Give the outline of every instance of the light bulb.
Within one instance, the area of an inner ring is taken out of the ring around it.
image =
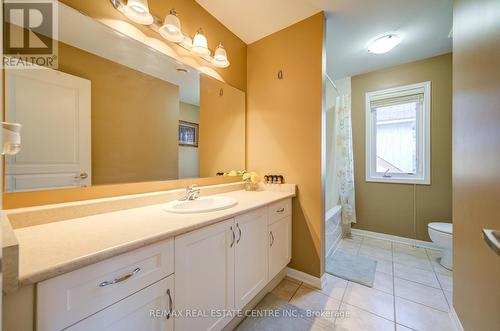
[[[203,33],[203,32],[200,28],[196,33],[193,40],[193,44],[191,50],[196,54],[203,56],[210,55],[210,50],[208,49],[208,45],[207,40]]]
[[[126,17],[139,24],[146,25],[151,25],[154,21],[154,17],[150,14],[147,0],[128,0],[127,4],[124,9],[124,13]]]
[[[162,26],[159,28],[159,32],[162,37],[170,41],[178,43],[182,41],[184,37],[181,31],[181,24],[179,19],[176,15],[175,9],[171,9],[169,15],[167,15]]]

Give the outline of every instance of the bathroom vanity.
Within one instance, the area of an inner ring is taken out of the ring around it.
[[[97,200],[47,207],[28,208],[7,214],[19,244],[19,287],[34,286],[35,310],[34,324],[37,331],[80,330],[221,330],[234,318],[235,311],[247,307],[286,266],[291,258],[291,199],[295,194],[293,185],[285,185],[278,191],[247,192],[241,189],[241,184],[220,185],[225,190],[235,190],[208,196],[235,199],[239,204],[227,209],[204,213],[178,214],[165,211],[166,203],[155,203],[161,194],[171,199],[180,195],[180,190],[139,196]],[[66,218],[66,215],[77,215],[87,210],[98,209],[101,202],[112,208],[137,199],[154,203],[143,207],[104,212],[86,216]],[[30,226],[25,222],[38,216],[45,219],[41,224]],[[55,217],[52,222],[47,215]]]

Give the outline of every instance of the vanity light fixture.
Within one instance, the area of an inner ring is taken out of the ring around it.
[[[228,60],[227,52],[221,42],[215,50],[213,58],[211,55],[211,51],[208,47],[207,39],[200,27],[193,38],[183,33],[181,29],[181,23],[174,8],[173,7],[163,21],[149,12],[148,0],[109,0],[114,8],[136,23],[148,26],[153,31],[160,34],[163,38],[178,45],[194,54],[218,68],[227,68],[231,64]]]
[[[14,155],[18,154],[21,149],[21,140],[20,131],[23,125],[16,123],[2,122],[2,132],[3,144],[1,154],[4,155]]]
[[[377,38],[369,43],[368,47],[368,51],[371,53],[378,54],[383,54],[388,52],[398,45],[401,41],[401,38],[394,34],[390,34]]]
[[[169,16],[168,14],[164,21],[162,26],[159,28],[159,32],[162,37],[170,41],[177,43],[183,41],[184,37],[181,31],[181,24],[176,12],[175,8],[170,10]]]
[[[130,19],[135,22],[139,24],[146,25],[151,25],[154,21],[153,17],[149,11],[148,0],[128,0],[126,5],[124,9],[124,14]]]
[[[201,28],[199,28],[195,35],[193,39],[193,42],[191,50],[192,52],[201,56],[209,56],[211,52],[208,48],[208,43],[206,38]]]
[[[223,43],[220,43],[215,50],[213,59],[212,60],[212,64],[217,67],[221,68],[225,68],[229,66],[230,64],[227,57],[227,53],[225,49],[222,44]]]

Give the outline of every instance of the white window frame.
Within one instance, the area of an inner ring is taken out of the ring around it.
[[[375,91],[366,93],[365,115],[366,123],[366,182],[373,182],[398,183],[431,185],[430,162],[431,139],[430,133],[431,125],[430,121],[431,115],[431,81],[425,82],[393,88]],[[385,95],[398,96],[409,95],[417,89],[423,89],[424,93],[423,110],[417,114],[417,171],[415,174],[381,173],[376,171],[376,124],[375,113],[371,109],[371,101],[376,97],[379,99]]]

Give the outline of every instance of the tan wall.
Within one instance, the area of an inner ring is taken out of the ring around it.
[[[199,143],[200,177],[207,177],[214,176],[219,172],[226,172],[232,170],[241,170],[245,168],[245,93],[233,87],[202,74],[200,81],[200,139]],[[221,88],[224,94],[220,96]]]
[[[427,228],[428,221],[452,221],[451,148],[452,66],[451,53],[386,69],[352,77],[352,111],[354,160],[357,222],[353,227],[361,229],[423,240],[429,240]],[[419,185],[376,183],[366,183],[365,178],[365,93],[372,91],[416,83],[430,80],[432,84],[431,99],[431,185]]]
[[[320,275],[322,200],[321,152],[322,106],[322,59],[324,24],[323,12],[311,17],[248,46],[247,119],[247,169],[262,174],[282,174],[287,182],[298,184],[298,194],[293,204],[292,251],[291,267],[316,276]],[[284,73],[284,80],[278,80],[276,74],[281,68]]]
[[[111,184],[174,179],[178,179],[178,144],[179,88],[172,84],[65,44],[59,42],[59,70],[91,81],[91,92],[92,168],[92,185]]]
[[[163,18],[169,13],[170,9],[175,8],[181,21],[181,27],[184,33],[193,37],[198,28],[202,28],[207,39],[209,48],[213,51],[221,41],[223,43],[231,63],[230,67],[223,69],[213,67],[203,60],[199,60],[181,47],[173,43],[165,42],[183,59],[194,66],[205,67],[210,67],[209,71],[213,71],[224,79],[227,83],[245,91],[246,89],[246,44],[198,4],[193,0],[184,0],[180,1],[172,0],[148,0],[150,10],[155,16]],[[101,19],[110,19],[130,21],[119,12],[113,8],[109,0],[61,0],[61,2],[85,13],[91,17]],[[161,36],[148,28],[134,23],[144,34],[162,40]],[[198,60],[198,65],[193,62]]]
[[[500,56],[500,6],[497,0],[455,0],[454,4],[453,55],[453,213],[454,217],[453,240],[454,253],[453,288],[453,305],[465,331],[491,331],[500,329],[500,257],[489,248],[480,236],[483,228],[500,230]]]

